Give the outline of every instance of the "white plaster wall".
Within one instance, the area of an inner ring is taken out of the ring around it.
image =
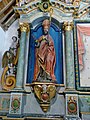
[[[0,26],[0,82],[1,80],[1,76],[3,71],[2,64],[2,57],[5,51],[9,50],[9,48],[11,45],[13,41],[12,40],[12,36],[17,36],[18,34],[17,30],[18,26],[18,20],[16,20],[9,28],[7,31],[3,31],[3,30]],[[1,86],[0,88],[1,90]]]
[[[4,51],[5,45],[5,33],[1,27],[0,28],[0,77],[2,72],[2,66],[1,68],[2,64],[2,55]]]

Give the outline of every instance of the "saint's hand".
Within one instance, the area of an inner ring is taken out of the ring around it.
[[[35,47],[40,47],[40,42],[39,44],[38,40],[35,40]]]

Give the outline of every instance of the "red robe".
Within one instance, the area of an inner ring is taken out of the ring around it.
[[[36,81],[39,73],[40,72],[40,68],[41,66],[43,70],[50,76],[52,80],[56,80],[54,73],[54,71],[56,60],[55,52],[54,45],[53,41],[50,35],[46,35],[46,36],[48,40],[48,45],[45,39],[45,36],[44,35],[42,36],[38,39],[38,41],[40,44],[40,45],[37,49],[36,47],[35,56],[36,60],[35,64],[34,73],[34,81]]]

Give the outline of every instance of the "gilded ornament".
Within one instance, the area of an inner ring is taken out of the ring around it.
[[[38,6],[41,11],[46,12],[50,12],[51,7],[52,9],[51,4],[49,0],[42,0],[42,2],[38,5],[40,6]]]
[[[50,98],[51,99],[55,96],[56,92],[56,87],[53,85],[49,85],[47,89],[48,94],[49,92]]]
[[[19,2],[20,1],[16,0],[16,4],[18,7]]]
[[[34,87],[34,91],[36,95],[40,100],[41,98],[42,87],[39,85],[35,85]]]
[[[29,24],[27,23],[20,23],[20,28],[21,32],[27,32],[27,34],[30,30]]]
[[[76,8],[74,8],[74,10],[73,14],[74,18],[78,18],[79,17],[78,14],[78,9]]]
[[[73,22],[64,22],[64,26],[63,27],[65,31],[71,31],[73,28]]]
[[[75,6],[79,6],[79,4],[81,0],[74,0],[73,5]]]
[[[41,103],[40,102],[40,106],[44,112],[47,112],[49,107],[50,107],[50,103],[45,104]]]
[[[45,84],[38,82],[37,84],[36,82],[32,84],[32,85],[35,95],[37,98],[40,104],[40,106],[44,112],[47,112],[49,107],[50,107],[50,101],[55,97],[56,93],[56,89],[55,84],[51,83],[53,84],[47,83],[46,84],[44,83]]]

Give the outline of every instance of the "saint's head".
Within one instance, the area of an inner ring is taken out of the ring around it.
[[[49,31],[50,23],[51,22],[47,19],[45,19],[42,24],[45,36],[46,35],[47,35]]]

